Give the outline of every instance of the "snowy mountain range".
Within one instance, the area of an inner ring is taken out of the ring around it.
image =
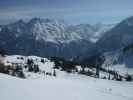
[[[103,33],[112,28],[115,25],[105,25],[100,23],[95,25],[84,24],[74,25],[67,25],[64,21],[60,20],[46,19],[34,18],[27,22],[27,23],[22,20],[20,20],[14,23],[3,26],[1,29],[2,33],[4,31],[9,31],[8,35],[10,33],[17,35],[16,36],[16,38],[20,37],[20,36],[25,34],[26,35],[32,35],[35,39],[39,41],[42,40],[50,42],[58,43],[59,42],[69,42],[79,40],[85,40],[93,42],[92,39],[92,38],[96,38],[98,39],[102,34]]]
[[[90,54],[92,54],[88,52],[92,52],[94,47],[94,43],[100,38],[102,37],[103,33],[112,28],[115,25],[107,25],[101,24],[91,25],[87,24],[73,25],[69,25],[65,24],[65,22],[61,20],[45,19],[38,18],[34,18],[29,21],[30,22],[25,22],[22,20],[17,21],[17,22],[6,25],[1,26],[0,37],[0,48],[1,48],[5,49],[8,53],[15,54],[22,54],[27,55],[32,54],[36,55],[49,57],[50,56],[58,56],[62,57],[71,58],[77,56],[84,56]]]
[[[64,22],[64,21],[60,20],[48,19],[34,18],[30,20],[27,23],[22,20],[17,21],[17,22],[6,25],[1,25],[0,34],[0,48],[4,49],[10,54],[32,55],[34,55],[48,57],[56,56],[59,57],[64,57],[67,59],[71,59],[76,57],[85,58],[99,52],[105,53],[112,52],[112,53],[120,51],[127,46],[133,43],[133,17],[130,17],[126,19],[115,25],[110,24],[108,25],[103,24],[99,23],[95,25],[85,24],[73,25],[69,25]],[[131,51],[129,55],[132,55]]]

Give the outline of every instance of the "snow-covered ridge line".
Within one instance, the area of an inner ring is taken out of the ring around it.
[[[89,40],[92,42],[96,42],[103,34],[105,32],[112,28],[115,25],[107,25],[99,23],[100,24],[93,25],[87,24],[71,25],[67,25],[64,21],[53,19],[48,19],[34,18],[30,20],[28,21],[30,22],[24,22],[23,20],[19,20],[14,23],[9,24],[4,26],[1,30],[2,32],[6,27],[11,32],[15,32],[12,34],[16,34],[16,38],[20,37],[21,35],[26,34],[32,35],[34,36],[36,40],[41,40],[48,41],[56,43],[61,42],[65,42],[82,39]],[[91,41],[92,39],[96,39],[96,41]]]

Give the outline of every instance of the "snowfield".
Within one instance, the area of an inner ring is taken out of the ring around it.
[[[123,81],[122,82],[110,80],[98,79],[76,73],[68,73],[64,71],[59,70],[59,69],[53,69],[54,65],[55,66],[54,62],[52,62],[46,58],[43,58],[35,56],[27,56],[15,55],[11,55],[9,56],[4,57],[6,58],[1,58],[1,62],[2,62],[6,65],[11,65],[18,64],[22,65],[24,74],[25,74],[26,78],[24,79],[19,78],[4,74],[0,73],[0,100],[133,100],[133,94],[132,96],[133,90],[133,82],[129,82]],[[40,70],[41,71],[36,73],[27,71],[27,69],[23,67],[27,64],[27,59],[32,59],[35,65],[37,63]],[[53,73],[54,70],[56,71],[56,76],[51,75],[47,75],[43,73],[44,71],[50,73],[54,74]],[[107,76],[107,73],[102,73],[99,75],[103,76]],[[81,70],[81,66],[77,66],[78,70]],[[41,62],[42,58],[45,61]],[[121,73],[124,70],[120,70]],[[122,68],[117,68],[120,69]]]
[[[132,96],[133,90],[133,83],[131,82],[122,82],[105,80],[99,79],[95,79],[90,77],[82,76],[77,75],[65,78],[46,77],[43,79],[21,79],[14,77],[2,74],[0,74],[0,99],[3,100],[133,100],[133,94]]]

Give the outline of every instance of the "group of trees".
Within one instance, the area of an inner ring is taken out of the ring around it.
[[[64,58],[54,57],[52,57],[49,59],[55,63],[55,69],[61,69],[62,70],[70,73],[71,72],[76,71],[76,65],[78,64],[72,61],[65,60]]]
[[[131,75],[127,74],[125,78],[127,82],[128,81],[132,81],[133,79],[133,77]]]
[[[4,64],[0,63],[0,72],[3,73],[8,74],[14,76],[20,77],[21,78],[25,78],[25,76],[22,69],[22,66],[17,64],[16,65],[12,65],[11,67],[11,65],[5,66]]]
[[[82,68],[88,67],[89,68],[95,68],[96,69],[95,76],[95,77],[99,78],[100,71],[101,67],[104,62],[105,59],[104,56],[103,57],[101,53],[98,53],[94,55],[89,57],[82,60],[80,64],[81,64]],[[90,72],[89,71],[89,73],[90,73]],[[93,74],[94,74],[94,73],[93,72]]]
[[[0,49],[0,55],[3,56],[8,53],[3,49]]]
[[[69,61],[62,58],[57,57],[53,57],[52,56],[51,61],[54,61],[55,63],[55,68],[60,69],[67,72],[77,72],[80,74],[83,74],[88,76],[92,76],[98,78],[99,78],[100,74],[100,70],[101,72],[105,72],[107,74],[104,78],[103,76],[104,79],[113,80],[120,81],[124,80],[128,81],[132,81],[132,76],[128,74],[129,75],[124,76],[120,75],[117,71],[104,68],[102,68],[102,64],[104,63],[105,59],[105,57],[100,54],[96,54],[98,55],[89,56],[91,57],[86,58],[79,62],[78,63],[73,61]],[[79,65],[81,66],[81,70],[78,72],[76,66]],[[95,73],[94,71],[86,70],[85,70],[86,68],[93,69],[95,69]]]
[[[39,65],[35,63],[33,59],[27,59],[27,62],[25,66],[24,64],[12,63],[11,65],[5,66],[4,64],[0,63],[0,73],[3,73],[8,74],[14,76],[16,76],[22,78],[26,78],[24,74],[24,70],[23,72],[24,68],[26,68],[28,72],[32,72],[37,73],[38,72],[42,72],[45,74],[43,75],[56,76],[56,71],[54,68],[52,73],[50,72],[41,71],[39,68]],[[41,62],[44,63],[44,61],[45,60],[41,59]],[[19,59],[23,59],[21,58],[16,58]]]
[[[63,58],[56,57],[52,57],[49,59],[55,63],[55,67],[53,68],[58,69],[60,69],[69,73],[76,72],[78,72],[79,74],[83,74],[89,76],[94,76],[98,78],[99,78],[100,72],[100,71],[105,72],[109,74],[108,77],[103,77],[105,78],[110,80],[110,79],[114,80],[121,81],[124,79],[127,81],[131,81],[133,80],[133,76],[132,76],[128,74],[124,76],[121,75],[116,72],[116,71],[104,68],[101,67],[105,60],[105,57],[100,53],[98,53],[92,56],[90,56],[81,60],[82,61],[77,62],[73,60],[72,61],[70,60],[66,60]],[[25,74],[24,76],[22,65],[16,64],[15,64],[11,66],[6,66],[1,63],[0,64],[0,72],[3,73],[9,74],[15,76],[22,77],[20,78],[25,78]],[[39,66],[39,65],[34,63],[33,59],[28,59],[27,61],[27,65],[26,63],[25,68],[27,68],[29,72],[34,72],[36,73],[40,71]],[[128,50],[133,47],[132,43],[131,45],[128,46],[123,49],[124,52]],[[56,72],[57,71],[53,70],[53,73],[47,73],[45,74],[56,76]],[[3,50],[0,50],[0,54],[3,56],[7,53]],[[85,68],[95,69],[96,70],[95,73],[89,70],[85,70]],[[78,71],[76,67],[78,65],[80,65],[82,69],[83,70]],[[40,59],[42,60],[39,62],[45,63],[44,59]],[[22,57],[20,58],[16,58],[19,59],[23,59]],[[110,77],[112,74],[113,78]]]
[[[123,48],[123,52],[125,52],[131,49],[133,50],[133,43],[131,44],[130,44],[126,46]]]
[[[94,77],[94,73],[96,77],[99,77],[100,70],[101,66],[102,65],[104,61],[104,57],[102,55],[98,54],[96,55],[91,56],[87,58],[86,58],[79,62],[74,61],[66,60],[63,58],[55,57],[51,57],[51,58],[50,60],[55,62],[55,68],[63,70],[67,72],[77,72],[77,70],[76,66],[79,65],[80,65],[82,69],[79,73],[79,74],[83,74],[89,76],[93,75]],[[88,70],[86,72],[85,68],[95,68],[96,70],[96,72],[95,73]]]
[[[28,58],[27,63],[25,67],[26,69],[27,67],[29,72],[33,72],[37,73],[38,72],[43,72],[44,75],[55,76],[56,76],[56,72],[57,71],[53,70],[53,73],[49,72],[45,72],[44,70],[42,71],[39,69],[39,65],[34,63],[33,59],[29,59]],[[44,63],[45,62],[44,59],[40,59],[42,60],[40,62]]]
[[[28,59],[27,61],[27,65],[24,67],[27,67],[29,72],[35,72],[35,73],[39,72],[39,68],[38,64],[34,64],[34,61],[32,59]]]

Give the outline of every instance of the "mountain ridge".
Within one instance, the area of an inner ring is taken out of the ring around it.
[[[82,56],[80,57],[86,56],[90,56],[88,55],[95,51],[95,47],[94,42],[91,41],[91,39],[95,34],[96,30],[97,32],[99,28],[95,30],[94,30],[93,26],[92,26],[88,24],[82,24],[74,26],[68,26],[64,21],[60,21],[51,19],[49,19],[34,18],[27,22],[22,21],[24,20],[18,20],[17,22],[2,26],[2,28],[0,32],[0,48],[2,48],[4,49],[11,54],[17,54],[28,55],[32,54],[40,56],[47,56],[45,57],[53,56],[57,56],[61,57],[70,58],[77,56]]]

